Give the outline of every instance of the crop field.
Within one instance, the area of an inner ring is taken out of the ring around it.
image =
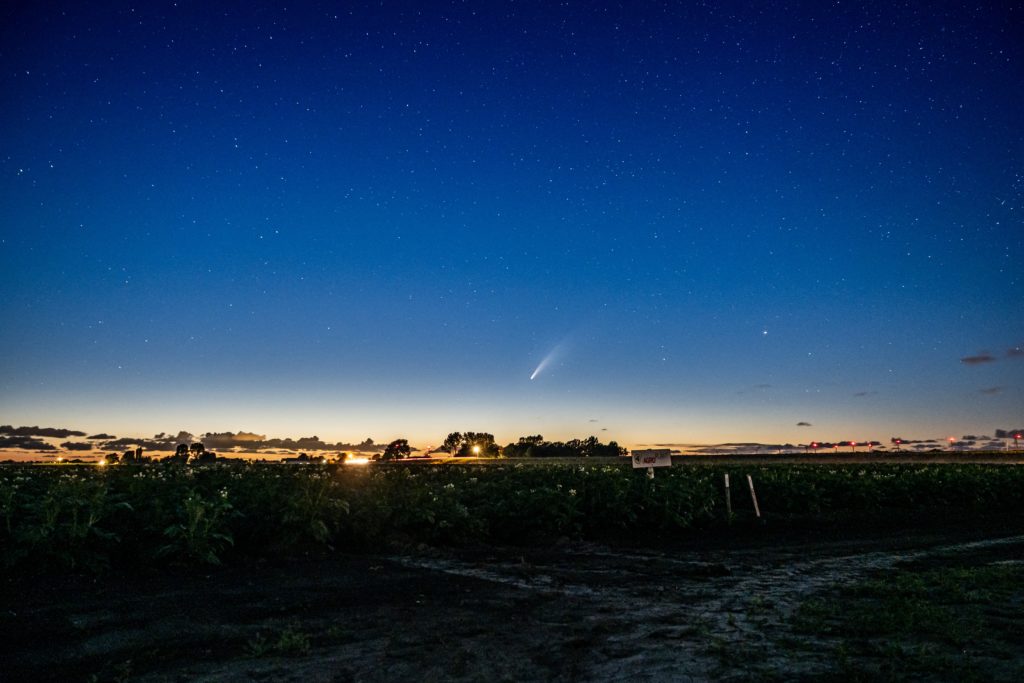
[[[0,655],[22,680],[394,680],[680,679],[799,680],[1021,680],[1024,666],[1024,467],[1011,464],[688,464],[659,470],[653,480],[621,463],[447,465],[289,466],[229,462],[202,466],[11,466],[0,468],[0,550],[5,571]],[[759,517],[747,486],[748,474],[756,487]],[[729,508],[723,484],[726,473],[732,482]]]

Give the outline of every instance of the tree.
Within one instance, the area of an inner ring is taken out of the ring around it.
[[[169,456],[161,461],[166,464],[187,464],[189,457],[189,444],[181,443],[176,448],[175,454],[173,456]]]
[[[493,434],[488,433],[464,432],[466,433],[452,432],[445,439],[439,449],[449,452],[452,456],[467,457],[498,457],[501,453],[501,449],[495,442]]]
[[[498,457],[500,454],[500,448],[495,442],[494,436],[489,433],[485,433],[465,432],[463,436],[462,444],[459,448],[457,455],[464,457]]]
[[[521,437],[518,442],[507,445],[504,450],[505,457],[615,457],[625,455],[627,451],[614,441],[605,444],[601,443],[596,437],[592,436],[585,439],[573,439],[567,442],[547,442],[539,435],[533,436]]]
[[[463,438],[461,432],[451,432],[445,439],[440,448],[440,449],[448,452],[453,456],[457,454],[463,442]]]
[[[406,439],[396,439],[387,445],[382,456],[382,460],[395,460],[409,457],[411,453],[411,449]]]
[[[205,450],[205,447],[193,460],[194,463],[205,463],[212,462],[216,460],[216,455],[213,451]]]
[[[541,449],[545,443],[542,435],[521,436],[517,442],[508,444],[504,448],[504,455],[507,457],[533,457],[537,455],[537,451]]]

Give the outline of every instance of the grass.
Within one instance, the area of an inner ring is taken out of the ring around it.
[[[797,633],[819,638],[831,644],[835,677],[830,674],[823,679],[902,681],[906,680],[1011,681],[1024,679],[1024,563],[1004,563],[975,566],[904,566],[803,602],[790,622]]]
[[[311,647],[311,640],[310,635],[299,629],[298,624],[289,624],[276,633],[268,637],[259,633],[247,643],[246,651],[253,657],[278,656],[299,656],[309,654]]]

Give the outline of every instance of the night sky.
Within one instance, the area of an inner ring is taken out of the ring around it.
[[[380,3],[20,2],[0,10],[0,295],[0,422],[132,434],[247,430],[279,438],[315,435],[333,440],[408,438],[419,446],[437,445],[450,430],[490,431],[503,443],[529,433],[557,439],[595,435],[627,445],[943,437],[991,433],[1024,424],[1024,12],[1019,3],[603,3],[581,2]]]

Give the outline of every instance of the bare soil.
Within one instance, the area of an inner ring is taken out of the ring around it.
[[[416,549],[387,555],[322,554],[202,571],[173,569],[138,575],[20,577],[3,580],[0,650],[4,680],[261,681],[422,681],[625,680],[636,681],[841,679],[827,636],[799,634],[790,625],[800,603],[860,579],[912,563],[914,567],[966,558],[984,564],[1024,560],[1024,519],[1016,520],[908,531],[861,531],[847,538],[841,530],[796,533],[764,530],[727,537],[694,539],[665,548],[619,548],[565,542],[549,548]],[[1024,653],[986,663],[985,678],[1011,681]],[[1024,618],[1009,627],[1024,628]]]

